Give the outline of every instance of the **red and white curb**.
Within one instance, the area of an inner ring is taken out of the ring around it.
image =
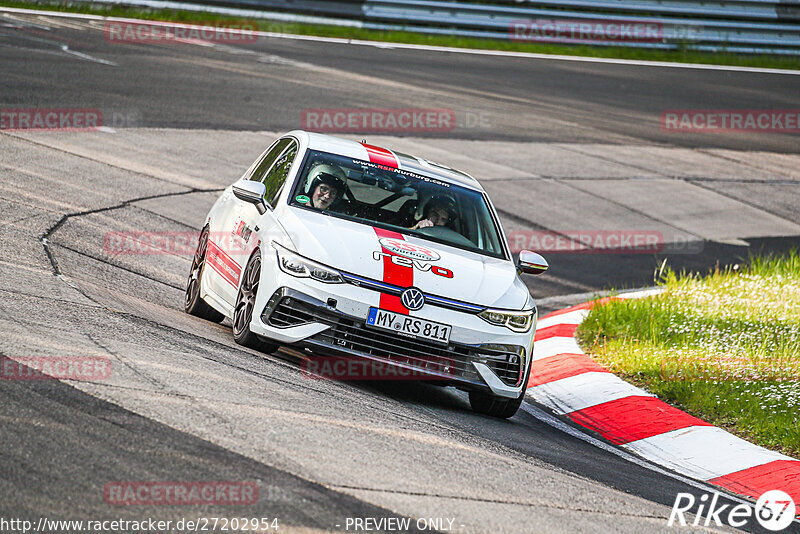
[[[792,496],[800,513],[800,461],[785,455],[759,447],[661,401],[651,394],[622,380],[584,354],[574,339],[574,333],[594,303],[589,302],[548,314],[540,319],[537,326],[531,371],[527,394],[537,402],[580,426],[597,433],[610,442],[645,459],[689,477],[712,484],[747,497],[756,498],[768,490],[781,490]],[[647,290],[612,298],[636,298],[655,294],[660,290]]]

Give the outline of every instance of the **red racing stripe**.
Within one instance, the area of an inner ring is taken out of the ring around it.
[[[588,372],[610,372],[603,367],[584,354],[563,353],[535,360],[532,363],[528,387],[536,386]]]
[[[241,272],[241,268],[238,263],[234,260],[213,242],[209,240],[207,252],[207,264],[211,267],[226,281],[238,289],[238,283]]]
[[[536,330],[534,340],[539,341],[555,337],[566,337],[571,338],[573,337],[578,325],[574,324],[558,324]]]
[[[709,480],[710,483],[723,487],[737,493],[757,498],[766,491],[775,489],[784,491],[792,497],[796,504],[796,515],[800,515],[800,461],[794,460],[777,460]]]
[[[399,165],[397,159],[391,151],[383,148],[363,143],[361,143],[365,148],[369,155],[370,162],[381,165],[387,166],[393,168],[398,168]]]
[[[383,256],[383,282],[406,288],[413,286],[413,268],[400,265],[393,263],[388,255]],[[410,311],[400,302],[400,296],[381,293],[379,307],[382,309],[408,315]],[[390,238],[400,240],[404,240],[403,235],[393,231],[372,227],[379,238]],[[382,248],[383,252],[389,254],[393,254],[383,246]]]
[[[579,425],[597,432],[614,444],[622,444],[692,426],[713,426],[708,423],[671,406],[656,398],[644,396],[629,396],[565,414]]]

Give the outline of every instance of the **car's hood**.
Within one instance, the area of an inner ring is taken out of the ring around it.
[[[519,278],[512,262],[493,258],[415,237],[396,233],[307,210],[286,206],[278,217],[290,237],[294,249],[302,255],[342,271],[397,285],[413,285],[424,292],[484,306],[511,309],[523,309],[529,297],[528,289]],[[391,256],[401,256],[392,261]]]

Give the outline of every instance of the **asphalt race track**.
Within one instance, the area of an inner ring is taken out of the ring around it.
[[[348,531],[348,518],[429,518],[460,532],[664,532],[677,493],[703,494],[704,489],[629,461],[545,424],[536,406],[528,405],[507,422],[474,415],[464,394],[422,383],[337,382],[307,378],[289,349],[268,357],[234,344],[228,324],[214,325],[182,313],[183,293],[192,255],[183,251],[131,254],[108,248],[109,232],[194,232],[214,200],[279,133],[301,127],[303,110],[314,108],[446,108],[454,112],[459,124],[448,132],[366,135],[369,141],[461,168],[480,179],[498,207],[506,232],[650,231],[664,238],[658,254],[546,253],[553,272],[527,280],[543,314],[609,288],[649,286],[659,262],[699,271],[741,261],[751,250],[781,251],[799,243],[800,230],[800,147],[797,134],[755,132],[683,134],[661,130],[659,116],[669,109],[800,109],[800,75],[655,67],[497,57],[276,38],[241,45],[123,44],[104,41],[102,22],[8,14],[0,18],[0,108],[87,108],[103,110],[107,128],[92,132],[0,131],[0,356],[101,356],[110,358],[113,372],[107,380],[80,382],[0,380],[0,518],[175,520],[227,516],[276,518],[289,532]],[[252,481],[258,485],[258,501],[246,506],[118,506],[104,501],[105,485],[121,481]]]

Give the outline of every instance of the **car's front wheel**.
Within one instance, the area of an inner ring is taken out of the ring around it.
[[[190,314],[214,322],[220,322],[224,319],[224,315],[213,308],[209,305],[200,297],[201,291],[201,279],[206,261],[209,232],[208,225],[201,232],[187,282],[185,297],[185,311]]]
[[[233,314],[233,338],[239,344],[268,353],[274,352],[278,347],[277,343],[267,341],[250,331],[250,325],[255,307],[255,303],[259,286],[261,270],[261,258],[260,249],[257,248],[252,254],[244,271],[237,296]]]
[[[524,399],[531,370],[529,367],[525,375],[524,384],[522,390],[517,398],[511,398],[499,397],[478,391],[469,391],[469,399],[472,411],[499,418],[509,418],[516,414]]]
[[[501,418],[510,418],[517,412],[524,398],[524,391],[517,399],[512,399],[495,396],[476,391],[470,391],[469,396],[470,405],[473,411],[494,417]]]

